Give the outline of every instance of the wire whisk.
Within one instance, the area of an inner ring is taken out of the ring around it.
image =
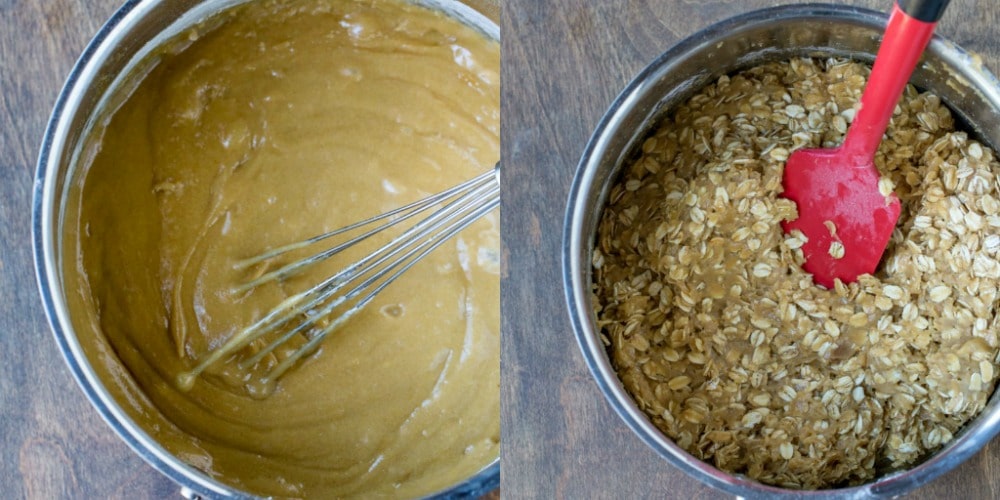
[[[211,365],[233,355],[254,341],[266,335],[281,333],[251,356],[238,362],[241,369],[253,367],[277,348],[299,334],[304,334],[308,340],[268,371],[260,382],[266,386],[283,375],[302,358],[316,350],[329,335],[344,325],[379,293],[430,252],[499,205],[500,201],[499,171],[501,166],[498,162],[492,170],[444,191],[393,210],[305,240],[270,250],[237,263],[236,270],[243,270],[295,250],[299,250],[349,232],[364,230],[361,234],[304,258],[289,263],[238,286],[234,293],[244,293],[267,283],[287,278],[348,249],[366,242],[373,236],[408,221],[413,225],[380,247],[303,292],[289,296],[254,323],[238,332],[218,348],[199,359],[193,368],[177,376],[177,385],[183,390],[190,390],[199,376]]]

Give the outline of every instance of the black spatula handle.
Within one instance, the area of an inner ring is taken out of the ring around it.
[[[937,22],[942,15],[950,0],[896,0],[901,10],[911,17],[924,22]]]

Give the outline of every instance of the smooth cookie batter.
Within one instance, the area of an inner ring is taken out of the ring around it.
[[[220,22],[183,34],[192,42],[177,54],[167,53],[99,131],[100,149],[81,169],[67,213],[67,281],[78,290],[70,306],[91,323],[79,333],[90,360],[131,417],[176,456],[224,482],[257,494],[286,497],[417,496],[455,484],[497,459],[499,448],[499,217],[494,212],[437,250],[386,290],[361,314],[265,392],[256,383],[275,357],[243,370],[232,360],[215,364],[187,391],[177,389],[176,377],[286,297],[333,273],[359,252],[314,268],[301,276],[236,294],[234,287],[248,279],[248,271],[233,269],[236,261],[385,211],[439,191],[491,168],[499,157],[499,44],[443,14],[398,1],[293,0],[256,2],[227,11]]]

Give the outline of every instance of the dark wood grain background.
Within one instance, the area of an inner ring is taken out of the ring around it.
[[[506,268],[502,289],[503,333],[502,356],[502,489],[504,498],[710,498],[725,497],[683,474],[647,448],[617,417],[586,370],[568,319],[562,287],[560,252],[566,199],[577,162],[593,129],[616,95],[638,71],[675,42],[712,23],[752,9],[790,2],[757,0],[610,0],[590,2],[578,0],[506,0],[503,11],[502,126],[502,231]],[[966,48],[981,54],[987,67],[1000,71],[1000,3],[993,0],[953,0],[937,30]],[[937,481],[914,492],[911,498],[1000,498],[1000,441],[995,440],[979,454]],[[841,2],[887,11],[891,6],[890,0]]]

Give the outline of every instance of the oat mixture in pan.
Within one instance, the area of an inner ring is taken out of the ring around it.
[[[936,96],[907,87],[874,161],[902,201],[902,215],[877,274],[830,291],[816,286],[802,268],[801,238],[783,234],[779,221],[797,217],[795,204],[779,197],[784,162],[794,148],[837,146],[853,117],[870,68],[851,61],[799,59],[760,66],[713,83],[680,107],[645,140],[640,154],[613,188],[599,227],[593,263],[598,320],[623,384],[656,425],[690,453],[722,469],[774,485],[810,489],[863,483],[887,470],[907,467],[941,446],[982,409],[995,385],[998,350],[996,302],[1000,271],[1000,198],[995,153],[956,129],[953,118]]]

